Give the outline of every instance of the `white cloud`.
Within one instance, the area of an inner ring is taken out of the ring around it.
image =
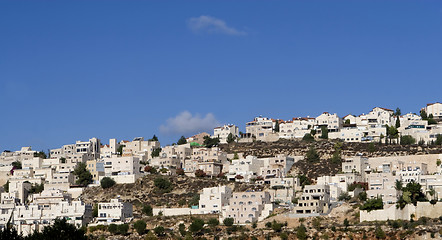
[[[223,20],[219,19],[209,16],[202,16],[198,17],[190,18],[187,22],[189,27],[193,32],[200,33],[198,32],[214,33],[230,35],[235,35],[239,36],[243,35],[247,35],[247,33],[228,26],[227,25]]]
[[[214,130],[212,129],[220,124],[212,113],[206,114],[204,118],[198,114],[192,115],[189,111],[184,111],[177,115],[176,117],[170,118],[166,121],[166,124],[160,126],[160,131],[165,134],[172,135],[178,134],[181,135],[191,135],[206,131],[210,133]]]

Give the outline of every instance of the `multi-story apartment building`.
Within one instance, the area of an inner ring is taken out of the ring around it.
[[[151,154],[154,149],[160,148],[160,143],[157,141],[145,141],[143,137],[136,137],[138,138],[134,138],[131,142],[127,142],[129,141],[124,142],[123,152],[123,156],[135,156],[139,157],[140,160],[142,160],[146,161],[152,158]]]
[[[327,127],[328,131],[331,132],[336,132],[341,128],[343,123],[341,118],[338,117],[336,113],[335,114],[331,114],[327,112],[322,113],[322,114],[315,118],[315,128],[319,130],[321,130],[322,125],[323,126]]]
[[[297,214],[322,214],[327,213],[330,207],[330,189],[329,185],[306,185],[301,196],[298,200],[298,202],[294,208],[293,207],[293,212]]]
[[[294,163],[294,158],[286,155],[277,155],[277,156],[270,158],[264,158],[263,161],[263,167],[261,167],[260,171],[260,175],[264,177],[265,178],[278,178],[285,177],[288,172],[291,168]]]
[[[270,189],[268,190],[271,197],[271,201],[274,202],[286,203],[290,203],[295,196],[296,191],[301,190],[302,190],[298,178],[288,177],[284,178],[273,178],[269,179],[270,183]]]
[[[395,189],[395,185],[396,181],[401,181],[401,176],[395,175],[391,173],[373,173],[368,175],[368,186],[369,190],[367,190],[367,197],[370,198],[382,197],[384,204],[392,204],[396,202],[400,194],[400,192]]]
[[[363,180],[367,179],[365,178],[366,174],[371,171],[371,169],[369,163],[368,158],[361,156],[355,156],[351,158],[346,158],[342,163],[342,172],[345,173],[356,173],[361,175]]]
[[[246,133],[253,137],[254,137],[259,140],[264,139],[272,133],[276,124],[276,120],[270,119],[272,118],[266,118],[261,116],[259,117],[255,117],[253,121],[246,123]]]
[[[442,117],[442,103],[436,102],[435,103],[431,103],[427,104],[427,106],[421,109],[424,110],[427,114],[427,116],[431,116],[429,115],[432,114],[434,119],[441,119]]]
[[[124,202],[120,199],[111,199],[110,202],[100,203],[98,203],[98,214],[97,221],[100,223],[125,222],[133,217],[133,207],[131,203],[125,202]]]
[[[263,159],[258,159],[257,157],[253,156],[247,156],[246,158],[240,159],[234,159],[228,167],[228,172],[226,176],[228,180],[235,180],[235,177],[239,175],[243,177],[242,181],[249,182],[252,178],[256,178],[259,174],[261,168],[264,167],[264,163]]]
[[[255,222],[264,217],[268,216],[273,209],[272,204],[270,200],[270,194],[267,192],[258,192],[250,191],[248,192],[234,192],[232,196],[229,201],[229,205],[224,207],[222,213],[222,219],[229,218],[233,218],[235,223],[239,224],[244,223],[250,223]]]
[[[315,118],[311,118],[307,117],[308,118],[294,118],[290,121],[281,122],[279,126],[280,131],[279,133],[279,137],[282,138],[288,139],[303,138],[305,134],[310,133],[311,130],[315,124]]]
[[[200,195],[199,205],[199,209],[200,209],[202,214],[217,213],[221,212],[222,208],[228,205],[229,203],[229,199],[231,198],[232,194],[232,189],[227,186],[217,186],[219,187],[205,188],[204,188],[202,193]]]
[[[239,128],[236,126],[232,124],[228,124],[230,125],[224,125],[219,127],[215,127],[213,137],[218,137],[220,141],[220,143],[227,143],[227,137],[230,135],[228,134],[232,134],[233,137],[238,137],[239,135]]]

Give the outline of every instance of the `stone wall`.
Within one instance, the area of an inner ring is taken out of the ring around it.
[[[402,209],[397,209],[395,204],[381,210],[374,210],[369,212],[360,210],[360,222],[369,221],[379,221],[396,220],[400,219],[405,220],[410,220],[410,217],[413,213],[415,217],[414,219],[417,219],[421,217],[436,218],[442,216],[442,202],[438,202],[433,205],[428,202],[418,202],[416,207],[411,204],[407,205]]]

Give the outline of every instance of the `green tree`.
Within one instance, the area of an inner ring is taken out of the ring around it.
[[[297,228],[296,233],[296,235],[298,239],[303,240],[307,239],[307,236],[306,231],[307,231],[306,227],[302,224]]]
[[[127,224],[121,224],[119,225],[118,226],[118,232],[123,235],[126,235],[127,234],[129,229],[129,225]]]
[[[115,234],[118,233],[118,226],[116,224],[112,223],[109,225],[108,226],[108,230],[111,234]]]
[[[228,227],[233,225],[234,223],[234,219],[232,218],[226,218],[223,220],[223,224],[226,226],[228,226]]]
[[[109,188],[115,185],[116,183],[112,178],[108,177],[104,177],[100,182],[102,188],[105,189]]]
[[[441,160],[439,159],[438,158],[436,162],[437,166],[440,166],[441,164]]]
[[[383,203],[382,198],[376,197],[378,198],[368,199],[360,208],[360,210],[367,210],[369,212],[374,210],[383,209]]]
[[[351,197],[347,192],[343,192],[339,195],[338,200],[341,201],[348,201],[352,198]]]
[[[426,111],[422,109],[420,112],[420,115],[423,120],[427,120],[428,118]]]
[[[63,218],[61,219],[57,218],[52,225],[44,227],[43,231],[39,232],[35,231],[32,235],[26,237],[26,240],[50,239],[76,240],[86,240],[88,239],[83,229],[77,229],[74,225],[67,223],[67,220]]]
[[[159,141],[157,136],[156,135],[153,135],[153,137],[147,141]]]
[[[184,224],[182,223],[180,223],[178,227],[178,229],[182,237],[183,237],[185,236],[187,232],[186,233],[186,228]]]
[[[172,183],[167,179],[163,177],[158,177],[154,179],[154,184],[158,191],[160,191],[162,193],[167,193],[171,191],[172,191],[173,187]]]
[[[39,184],[37,183],[33,184],[32,183],[30,190],[29,188],[29,192],[30,194],[41,193],[44,189],[44,183]]]
[[[401,136],[400,139],[400,144],[403,145],[411,145],[416,143],[416,138],[415,140],[412,136],[408,135],[403,135],[405,136]]]
[[[311,134],[307,133],[303,136],[302,140],[308,142],[313,142],[315,140],[313,136]]]
[[[213,228],[219,225],[219,220],[216,218],[210,218],[207,223],[207,224]]]
[[[331,161],[333,164],[337,164],[341,163],[341,152],[342,144],[341,142],[337,142],[336,144],[335,142],[334,149],[336,151],[334,151]]]
[[[117,150],[118,155],[120,155],[120,157],[123,153],[123,148],[126,146],[124,145],[120,145]]]
[[[41,152],[34,152],[34,157],[38,157],[43,159],[47,159],[47,156],[45,152],[43,151],[39,151]]]
[[[74,170],[74,174],[77,178],[76,183],[83,186],[86,186],[91,183],[93,178],[91,173],[87,170],[86,165],[85,163],[80,162]]]
[[[205,136],[204,139],[204,145],[209,148],[213,147],[214,146],[218,146],[220,142],[219,138],[218,137],[214,138],[208,137],[210,136]]]
[[[311,184],[311,180],[305,175],[299,175],[296,177],[298,177],[300,184],[302,187],[303,189],[305,185],[309,185]]]
[[[142,209],[142,213],[148,216],[153,216],[153,210],[151,206],[152,205],[144,205]]]
[[[348,227],[349,225],[350,227],[350,223],[348,219],[346,218],[345,218],[343,223],[345,227],[346,230]]]
[[[228,135],[226,140],[228,144],[229,143],[230,143],[234,142],[236,137],[231,133],[228,134],[230,135]]]
[[[13,167],[13,169],[22,169],[22,163],[19,161],[15,161],[11,164]]]
[[[9,181],[8,179],[4,185],[3,184],[4,191],[8,193],[9,191]]]
[[[327,126],[321,126],[321,138],[324,139],[328,139],[328,130]]]
[[[94,204],[93,209],[92,216],[95,217],[93,218],[98,217],[98,204]]]
[[[160,155],[161,149],[162,148],[156,148],[152,150],[151,155],[152,158],[157,157]]]
[[[160,226],[158,226],[154,228],[154,231],[157,236],[164,236],[165,234],[165,232],[164,227]]]
[[[401,191],[403,186],[402,187],[402,182],[400,180],[396,180],[395,183],[395,189],[399,191]]]
[[[411,203],[416,206],[418,201],[427,201],[425,194],[421,192],[421,186],[418,182],[411,181],[404,187],[402,187],[402,194],[399,198],[396,206],[401,209],[404,208],[406,204],[410,204]]]
[[[399,137],[399,133],[396,127],[392,126],[388,127],[387,125],[388,131],[388,135],[390,139],[390,144],[392,139],[397,139]]]
[[[350,119],[346,119],[344,123],[344,124],[348,125],[346,124],[351,124],[351,123]]]
[[[402,125],[400,125],[400,120],[398,115],[396,118],[396,120],[395,127],[398,128]]]
[[[438,145],[442,145],[442,134],[438,134],[436,137],[436,139],[435,144]]]
[[[198,232],[202,230],[204,225],[205,224],[203,219],[197,218],[195,218],[192,222],[190,226],[189,225],[189,230],[194,233]]]
[[[310,148],[307,153],[306,156],[306,160],[310,163],[315,163],[320,161],[320,157],[315,148],[311,147]]]
[[[375,235],[377,239],[384,239],[386,238],[386,234],[385,233],[380,226],[377,226],[375,230]]]
[[[178,145],[182,145],[187,143],[187,141],[185,137],[183,136],[181,136],[177,143]]]
[[[238,153],[234,153],[234,155],[233,159],[239,159]]]
[[[279,120],[276,120],[275,124],[274,129],[273,129],[275,133],[280,131]]]
[[[401,109],[398,107],[397,107],[394,115],[397,116],[401,116]]]
[[[144,233],[146,229],[146,222],[142,220],[139,220],[134,223],[134,228],[137,232],[140,235],[144,234]]]

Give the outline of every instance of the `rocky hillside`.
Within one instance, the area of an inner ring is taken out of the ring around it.
[[[333,154],[336,141],[332,140],[322,140],[311,143],[298,140],[285,140],[281,139],[276,142],[264,142],[258,141],[250,143],[238,143],[224,144],[220,145],[221,149],[229,153],[243,153],[246,155],[253,155],[259,157],[269,157],[274,156],[277,154],[285,154],[293,156],[304,156],[310,147],[312,146],[317,149],[322,158],[327,159]],[[371,148],[369,143],[344,143],[342,145],[342,156],[353,156],[359,153],[361,153],[369,157],[395,156],[410,155],[433,154],[442,153],[442,146],[395,145],[389,145],[374,143]]]
[[[222,179],[199,178],[195,178],[183,176],[172,176],[148,175],[138,179],[135,184],[117,184],[108,189],[103,189],[100,187],[92,187],[86,188],[81,196],[82,200],[87,203],[93,203],[107,201],[118,196],[123,200],[133,203],[136,209],[143,204],[148,204],[153,206],[184,207],[188,206],[203,188],[214,187],[220,185],[228,185],[236,191],[257,190],[262,189],[266,186],[253,185],[244,183],[227,182],[229,181]],[[171,182],[171,188],[170,192],[162,190],[155,186],[154,182],[156,178],[164,178]]]

